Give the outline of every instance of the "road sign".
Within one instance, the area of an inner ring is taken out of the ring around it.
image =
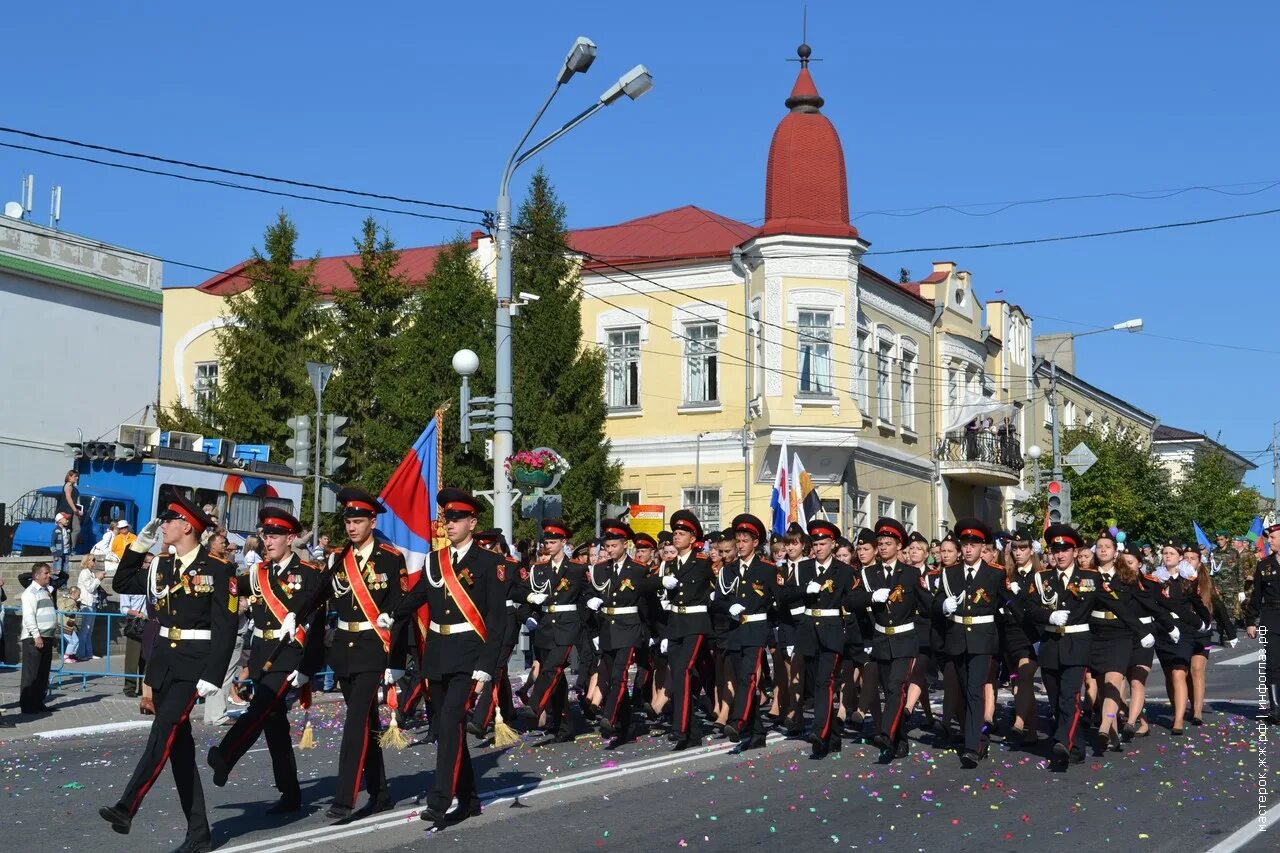
[[[317,400],[318,408],[326,387],[333,373],[333,366],[328,364],[308,361],[306,367]]]
[[[1074,470],[1079,475],[1084,475],[1099,459],[1085,443],[1081,442],[1063,458],[1063,462]]]

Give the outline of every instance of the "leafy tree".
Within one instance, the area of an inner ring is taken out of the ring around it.
[[[541,298],[523,307],[513,323],[514,446],[517,450],[548,446],[562,454],[572,466],[560,484],[566,520],[577,529],[586,530],[594,523],[594,500],[615,495],[620,481],[620,468],[609,461],[610,446],[605,434],[607,410],[604,399],[604,355],[598,348],[582,346],[581,297],[578,272],[568,247],[565,210],[544,170],[539,170],[531,179],[528,194],[519,211],[515,228],[517,235],[513,248],[513,291],[529,291]]]
[[[1216,529],[1225,529],[1234,534],[1245,532],[1258,512],[1260,496],[1254,488],[1242,486],[1239,476],[1222,451],[1216,448],[1198,448],[1184,477],[1177,485],[1177,501],[1179,513],[1183,521],[1176,534],[1189,539],[1192,535],[1191,521],[1196,521],[1211,537]]]
[[[314,261],[295,265],[296,229],[283,211],[265,232],[263,253],[255,249],[242,274],[251,286],[227,299],[225,318],[229,321],[216,332],[221,383],[213,405],[212,418],[225,436],[238,442],[269,443],[275,460],[288,456],[285,442],[291,433],[285,421],[292,416],[315,411],[314,396],[304,363],[321,355],[321,344],[317,334],[323,323],[313,279]]]
[[[388,409],[387,387],[395,383],[397,334],[404,326],[410,309],[410,288],[405,275],[397,270],[401,258],[388,232],[367,217],[354,244],[360,260],[346,264],[356,284],[354,291],[337,291],[326,331],[328,360],[336,368],[325,394],[325,411],[351,417],[347,432],[350,440],[345,450],[349,461],[339,480],[356,479],[381,486],[406,452],[408,445],[400,442],[400,432],[385,425],[399,416]]]

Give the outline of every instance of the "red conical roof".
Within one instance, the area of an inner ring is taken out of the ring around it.
[[[792,235],[858,238],[858,231],[850,224],[846,172],[841,141],[831,121],[819,111],[823,103],[808,69],[809,46],[800,47],[801,69],[786,105],[790,110],[775,130],[769,151],[766,186],[765,222],[757,235]]]

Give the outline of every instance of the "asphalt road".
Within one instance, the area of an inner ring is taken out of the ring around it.
[[[1256,649],[1245,640],[1238,649],[1211,657],[1208,692],[1213,712],[1184,738],[1171,738],[1158,670],[1153,676],[1153,736],[1059,773],[1048,768],[1044,750],[1025,752],[994,743],[990,759],[975,770],[963,770],[953,752],[932,746],[932,735],[915,732],[911,757],[889,765],[878,765],[874,748],[849,742],[842,755],[811,761],[807,744],[774,736],[768,748],[740,758],[722,741],[674,755],[660,736],[607,753],[597,735],[580,737],[574,744],[477,751],[477,769],[487,801],[484,816],[435,832],[417,819],[418,799],[430,786],[435,747],[423,744],[389,756],[388,769],[395,810],[339,826],[324,818],[336,775],[338,728],[335,706],[318,710],[317,749],[297,752],[307,810],[284,819],[261,815],[277,795],[270,783],[269,758],[261,743],[236,769],[227,787],[215,789],[201,767],[216,844],[222,851],[284,851],[319,845],[338,851],[383,851],[462,844],[489,851],[516,842],[522,849],[589,850],[733,849],[754,846],[886,850],[1076,850],[1106,844],[1118,851],[1272,850],[1268,832],[1238,843],[1257,816],[1259,762],[1265,757],[1275,766],[1280,729],[1262,742],[1256,723]],[[173,849],[183,840],[183,818],[167,770],[144,803],[129,836],[116,835],[96,816],[97,807],[115,802],[145,739],[145,730],[6,742],[0,755],[5,804],[7,841],[44,850],[145,851]],[[197,749],[202,755],[222,731],[197,726]]]

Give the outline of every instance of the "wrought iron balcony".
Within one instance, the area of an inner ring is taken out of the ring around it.
[[[1024,465],[1016,435],[1002,435],[984,430],[971,430],[961,433],[954,433],[943,436],[935,448],[935,458],[939,461],[941,473],[958,481],[978,485],[1017,485],[1020,481],[1020,472]]]

